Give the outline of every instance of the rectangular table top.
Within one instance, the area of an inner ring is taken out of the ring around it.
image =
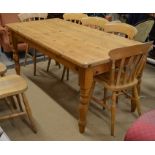
[[[7,24],[7,27],[12,31],[21,36],[30,42],[32,42],[39,45],[43,47],[47,50],[51,52],[52,52],[60,57],[62,57],[69,61],[70,61],[75,64],[85,68],[98,65],[103,64],[109,61],[109,57],[108,54],[110,50],[117,48],[134,45],[138,44],[142,44],[141,43],[133,40],[129,40],[129,39],[112,34],[111,34],[91,28],[74,23],[60,19],[52,19],[36,21],[16,23]]]

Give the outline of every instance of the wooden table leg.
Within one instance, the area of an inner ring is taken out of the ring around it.
[[[18,43],[16,38],[12,35],[13,51],[13,57],[15,64],[15,69],[17,74],[20,75],[20,67],[19,58],[17,46]]]
[[[84,133],[86,124],[86,119],[89,103],[89,96],[91,93],[91,88],[93,81],[93,72],[92,70],[88,68],[89,69],[82,69],[79,71],[80,81],[80,100],[79,115],[79,129],[80,133]]]

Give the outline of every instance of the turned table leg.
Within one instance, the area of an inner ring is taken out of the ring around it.
[[[91,69],[87,68],[88,69],[81,69],[79,73],[80,79],[80,100],[79,115],[79,129],[80,133],[84,133],[86,124],[87,110],[88,112],[89,101],[90,97],[89,97],[91,93],[91,88],[93,81],[93,73]]]

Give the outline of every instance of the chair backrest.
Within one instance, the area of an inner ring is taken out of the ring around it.
[[[0,13],[0,18],[2,26],[5,27],[5,30],[0,36],[0,43],[2,47],[4,52],[11,52],[13,50],[12,41],[10,37],[10,33],[7,27],[4,26],[7,25],[5,24],[20,22],[20,20],[18,16],[20,14],[16,13]],[[27,47],[27,45],[26,44],[22,42],[23,43],[18,43],[18,50],[21,51],[25,51]]]
[[[128,86],[133,83],[142,72],[146,61],[147,53],[151,47],[152,46],[152,42],[148,42],[148,43],[131,46],[115,49],[110,51],[109,56],[110,56],[111,64],[110,85],[120,87],[123,85],[127,85]]]
[[[104,30],[104,26],[106,23],[110,23],[109,22],[107,19],[99,17],[86,17],[81,19],[82,25],[88,26],[94,28],[101,30]]]
[[[119,23],[112,22],[105,24],[104,29],[105,33],[106,32],[117,34],[122,36],[122,35],[126,36],[130,39],[133,39],[134,37],[137,33],[137,29],[135,27],[125,23]]]
[[[112,23],[123,23],[119,20],[114,20],[112,21],[110,22]]]
[[[154,22],[154,20],[146,20],[148,21],[144,21],[140,23],[139,23],[135,26],[138,31],[138,32],[134,38],[134,39],[138,41],[145,42],[147,38],[148,37],[151,30],[153,26]]]
[[[3,27],[7,24],[11,23],[20,22],[20,21],[18,17],[18,13],[0,13],[0,22]]]
[[[81,19],[87,17],[88,17],[88,15],[83,13],[66,13],[63,15],[63,19],[69,21],[71,21],[75,23],[81,24]]]
[[[36,20],[47,19],[48,13],[21,13],[19,14],[18,15],[18,16],[21,22],[22,21],[23,22],[28,21],[32,21]]]

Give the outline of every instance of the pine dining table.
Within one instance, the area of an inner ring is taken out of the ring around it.
[[[142,44],[136,41],[125,38],[112,34],[101,31],[88,27],[67,21],[57,18],[53,18],[55,19],[51,19],[36,21],[22,22],[7,24],[7,28],[8,28],[11,35],[12,43],[14,48],[13,53],[13,57],[15,64],[15,69],[18,75],[20,72],[20,66],[18,53],[17,48],[17,43],[23,41],[27,43],[32,47],[51,58],[64,65],[71,70],[76,71],[79,76],[80,95],[79,112],[79,119],[78,123],[80,132],[84,133],[86,125],[86,121],[89,104],[90,98],[91,88],[94,76],[101,74],[109,70],[109,56],[108,54],[110,50],[117,48],[139,44]]]

